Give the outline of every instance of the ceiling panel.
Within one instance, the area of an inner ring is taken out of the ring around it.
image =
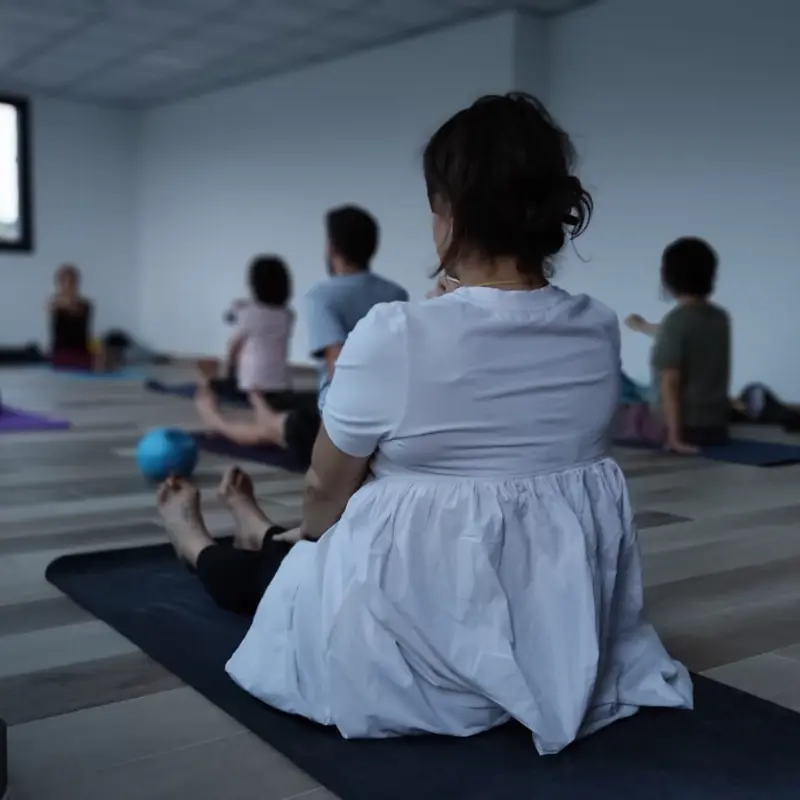
[[[264,75],[273,75],[472,17],[514,8],[542,14],[560,13],[596,0],[0,0],[0,85],[70,97],[139,106],[168,101]]]
[[[48,26],[55,26],[76,21],[97,13],[105,13],[107,9],[102,0],[0,0],[0,23],[26,22]]]

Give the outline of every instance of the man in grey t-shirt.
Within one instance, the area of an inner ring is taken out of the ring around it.
[[[318,388],[318,405],[322,409],[326,392],[331,381],[336,360],[348,336],[362,318],[376,305],[382,303],[408,300],[408,293],[397,284],[369,272],[368,266],[353,272],[350,264],[344,262],[341,255],[333,254],[331,261],[335,266],[331,277],[315,286],[306,297],[311,356],[318,362],[319,377]]]
[[[321,422],[320,414],[335,368],[336,362],[348,336],[364,316],[376,305],[381,303],[408,300],[408,294],[402,287],[369,271],[371,261],[378,247],[379,231],[377,221],[366,211],[352,205],[331,210],[326,217],[327,244],[326,255],[329,277],[315,286],[307,296],[307,314],[311,355],[317,361],[319,374],[317,395],[313,397],[299,395],[289,411],[273,410],[258,396],[250,397],[256,411],[256,422],[249,426],[248,444],[276,444],[285,448],[301,466],[308,465]]]

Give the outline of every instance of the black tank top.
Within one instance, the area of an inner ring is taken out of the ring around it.
[[[91,305],[84,301],[78,309],[72,310],[61,308],[53,309],[51,316],[51,331],[52,351],[66,350],[88,352],[91,315]]]

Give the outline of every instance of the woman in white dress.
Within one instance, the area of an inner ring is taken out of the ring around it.
[[[227,665],[229,676],[246,691],[272,706],[337,728],[344,737],[383,737],[426,732],[466,737],[515,719],[530,729],[539,753],[556,753],[577,738],[648,706],[691,708],[693,687],[685,667],[671,659],[643,615],[641,570],[636,529],[624,478],[608,451],[609,428],[617,407],[620,362],[618,322],[613,312],[587,296],[573,296],[548,283],[551,259],[589,223],[593,202],[572,171],[574,154],[569,140],[535,99],[516,94],[483,98],[445,123],[427,144],[424,165],[443,292],[423,302],[377,305],[349,336],[337,363],[310,469],[301,526],[290,532],[273,526],[255,505],[248,476],[234,468],[220,486],[239,525],[236,548],[215,544],[203,524],[196,488],[175,479],[162,486],[158,501],[173,543],[217,602],[230,610],[254,615],[251,628]]]

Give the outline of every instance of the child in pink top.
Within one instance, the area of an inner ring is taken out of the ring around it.
[[[234,357],[239,390],[243,392],[279,393],[291,390],[291,379],[288,361],[288,349],[295,315],[288,306],[291,294],[291,280],[288,269],[282,259],[274,256],[258,256],[251,262],[249,272],[249,284],[253,300],[237,309],[234,335],[229,346],[229,355]]]
[[[236,396],[244,400],[252,391],[264,395],[280,395],[291,391],[291,378],[288,360],[288,348],[294,322],[294,313],[288,306],[291,294],[291,277],[283,260],[275,256],[257,256],[250,264],[248,278],[252,299],[237,301],[226,316],[226,320],[236,326],[229,342],[222,372],[228,377],[220,377],[220,363],[214,359],[203,359],[197,363],[205,379],[206,388],[227,398]]]

